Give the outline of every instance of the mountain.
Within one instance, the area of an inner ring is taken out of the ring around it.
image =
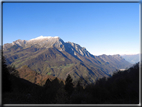
[[[130,63],[125,60],[119,55],[107,56],[108,55],[95,56],[90,53],[85,49],[87,48],[82,47],[78,44],[76,44],[72,42],[64,42],[61,38],[57,37],[45,37],[41,36],[34,39],[28,40],[21,40],[19,39],[11,43],[4,44],[3,48],[3,52],[6,59],[6,61],[8,65],[15,65],[16,69],[20,69],[21,67],[26,65],[28,68],[42,75],[49,75],[57,77],[62,79],[66,79],[67,75],[70,74],[74,81],[75,81],[80,78],[84,79],[85,81],[92,82],[96,81],[99,78],[106,77],[110,77],[112,73],[113,72],[117,69],[123,69],[131,65]]]
[[[130,55],[124,54],[126,55],[121,55],[125,60],[133,64],[134,64],[140,61],[140,54],[136,54]]]
[[[114,67],[121,68],[126,68],[127,63],[128,63],[125,59],[118,54],[116,55],[108,55],[102,54],[104,55],[97,56],[103,59],[105,61],[110,64]],[[128,66],[127,67],[131,67],[131,64]],[[121,63],[120,64],[120,62],[121,62]]]

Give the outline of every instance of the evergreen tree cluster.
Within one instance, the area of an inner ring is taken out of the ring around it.
[[[138,104],[139,102],[139,63],[138,63],[132,67],[127,70],[123,71],[119,71],[113,74],[112,77],[99,79],[93,84],[89,84],[84,87],[81,78],[76,84],[75,86],[70,75],[68,75],[65,81],[66,82],[60,81],[56,78],[52,81],[48,79],[47,80],[44,86],[39,86],[35,84],[29,82],[23,79],[19,78],[18,73],[15,69],[14,67],[8,67],[5,63],[4,57],[3,56],[2,67],[2,100],[3,104]]]
[[[2,93],[6,92],[10,92],[11,90],[11,85],[10,78],[10,74],[7,67],[6,62],[4,57],[2,57]]]

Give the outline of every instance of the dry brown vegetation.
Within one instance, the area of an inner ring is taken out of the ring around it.
[[[134,66],[122,72],[120,71],[116,73],[111,77],[106,79],[106,78],[99,79],[95,84],[89,84],[84,87],[86,88],[83,88],[83,82],[82,80],[78,81],[76,86],[74,86],[72,79],[72,78],[69,74],[67,78],[66,79],[65,84],[60,80],[57,78],[53,79],[51,82],[49,78],[47,80],[44,78],[46,82],[45,83],[44,85],[40,86],[19,77],[17,72],[14,73],[10,72],[7,66],[3,60],[2,79],[2,100],[3,104],[138,104],[139,102],[139,63],[138,63]],[[26,67],[24,69],[28,71],[24,71],[22,72],[27,73],[31,71]],[[36,78],[41,78],[38,80],[43,80],[41,76]],[[33,76],[34,72],[32,75]]]

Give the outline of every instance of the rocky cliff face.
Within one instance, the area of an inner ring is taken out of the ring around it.
[[[82,47],[79,45],[72,42],[64,42],[61,38],[57,37],[45,37],[42,36],[38,37],[34,39],[28,40],[30,41],[22,40],[19,39],[11,43],[4,44],[3,50],[5,50],[15,45],[15,46],[25,48],[31,47],[42,48],[53,48],[53,47],[58,49],[60,51],[66,51],[73,55],[76,55],[78,53],[80,55],[89,57],[92,56],[86,49],[87,48]]]
[[[123,59],[120,55],[107,55],[95,56],[88,52],[87,49],[75,43],[69,42],[64,42],[61,38],[57,37],[46,37],[40,36],[40,37],[26,41],[27,40],[20,40],[20,39],[13,42],[13,43],[6,44],[5,43],[3,48],[5,59],[6,57],[7,64],[16,65],[14,66],[18,69],[26,65],[30,69],[39,73],[43,75],[50,75],[64,79],[66,78],[68,74],[70,74],[74,80],[80,78],[84,78],[85,81],[89,80],[89,82],[93,82],[97,79],[106,76],[106,77],[110,76],[110,72],[111,73],[117,69],[122,69],[130,65],[130,63],[129,63]]]

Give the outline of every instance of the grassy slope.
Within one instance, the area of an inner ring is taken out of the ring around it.
[[[106,76],[108,77],[111,72],[115,71],[115,67],[114,67],[97,57],[91,58],[93,57],[84,57],[78,54],[75,56],[72,55],[64,51],[60,51],[54,48],[50,48],[46,49],[30,47],[20,50],[21,49],[16,50],[12,50],[8,52],[5,52],[4,55],[6,56],[7,62],[13,64],[18,69],[24,65],[26,65],[31,69],[34,71],[43,75],[50,75],[64,79],[67,77],[67,74],[71,74],[73,80],[78,79],[81,77],[85,78],[89,78],[90,83],[91,82],[94,82],[95,80],[104,76]],[[31,77],[31,81],[34,81],[34,79],[35,78]]]

